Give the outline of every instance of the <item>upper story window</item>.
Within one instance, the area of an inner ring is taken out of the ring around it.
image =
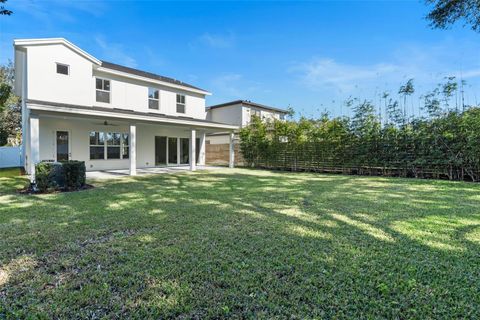
[[[185,113],[186,104],[185,101],[185,95],[177,94],[176,102],[176,112],[179,113]]]
[[[69,65],[58,63],[56,63],[56,71],[58,74],[69,75]]]
[[[110,80],[103,79],[99,78],[96,78],[96,101],[99,102],[110,103]]]
[[[159,90],[154,88],[149,88],[148,95],[148,105],[149,109],[154,109],[158,110],[159,108]]]
[[[260,118],[261,116],[261,111],[256,109],[251,109],[250,120],[252,120],[254,116],[256,116]]]

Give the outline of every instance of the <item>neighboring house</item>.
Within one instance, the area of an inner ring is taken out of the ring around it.
[[[261,119],[267,121],[275,119],[284,119],[288,112],[287,110],[277,108],[256,103],[246,100],[238,100],[207,107],[207,119],[211,121],[226,123],[241,127],[247,126],[250,122],[253,116],[257,116]],[[225,144],[229,143],[229,136],[228,132],[207,134],[207,143],[212,144]]]
[[[25,170],[35,179],[35,164],[41,161],[80,160],[85,161],[87,170],[129,169],[133,176],[138,168],[172,165],[189,165],[193,171],[197,163],[202,165],[205,161],[205,135],[217,132],[232,132],[239,126],[206,119],[205,97],[209,92],[186,83],[158,75],[99,60],[63,38],[48,39],[23,39],[14,41],[15,57],[15,91],[22,99],[22,125]]]

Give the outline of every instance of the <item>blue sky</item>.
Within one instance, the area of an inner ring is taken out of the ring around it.
[[[247,2],[198,2],[112,1],[8,0],[7,7],[15,12],[13,16],[0,18],[0,63],[12,58],[12,40],[17,38],[64,37],[98,58],[176,78],[209,90],[214,94],[206,99],[209,105],[236,99],[245,99],[284,108],[290,105],[300,114],[314,116],[327,109],[332,115],[348,114],[343,101],[350,96],[378,101],[381,92],[389,91],[395,96],[399,86],[410,78],[414,78],[417,92],[411,103],[415,109],[421,94],[431,89],[446,76],[453,75],[464,78],[468,84],[465,90],[466,102],[473,104],[480,99],[480,35],[460,26],[447,30],[431,30],[424,18],[428,10],[422,1],[389,1]]]

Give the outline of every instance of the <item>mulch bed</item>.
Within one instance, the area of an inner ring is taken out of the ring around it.
[[[75,190],[67,189],[55,189],[49,190],[45,192],[37,191],[35,191],[29,186],[25,188],[21,189],[16,192],[19,194],[25,195],[40,194],[47,194],[62,193],[75,192],[87,190],[95,188],[94,186],[89,184],[86,184],[80,188]]]

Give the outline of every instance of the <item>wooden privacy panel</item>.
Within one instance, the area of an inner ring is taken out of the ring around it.
[[[211,165],[229,165],[229,144],[206,144],[206,164]],[[244,166],[244,160],[242,155],[238,144],[235,144],[234,147],[235,152],[234,165],[237,166]]]

